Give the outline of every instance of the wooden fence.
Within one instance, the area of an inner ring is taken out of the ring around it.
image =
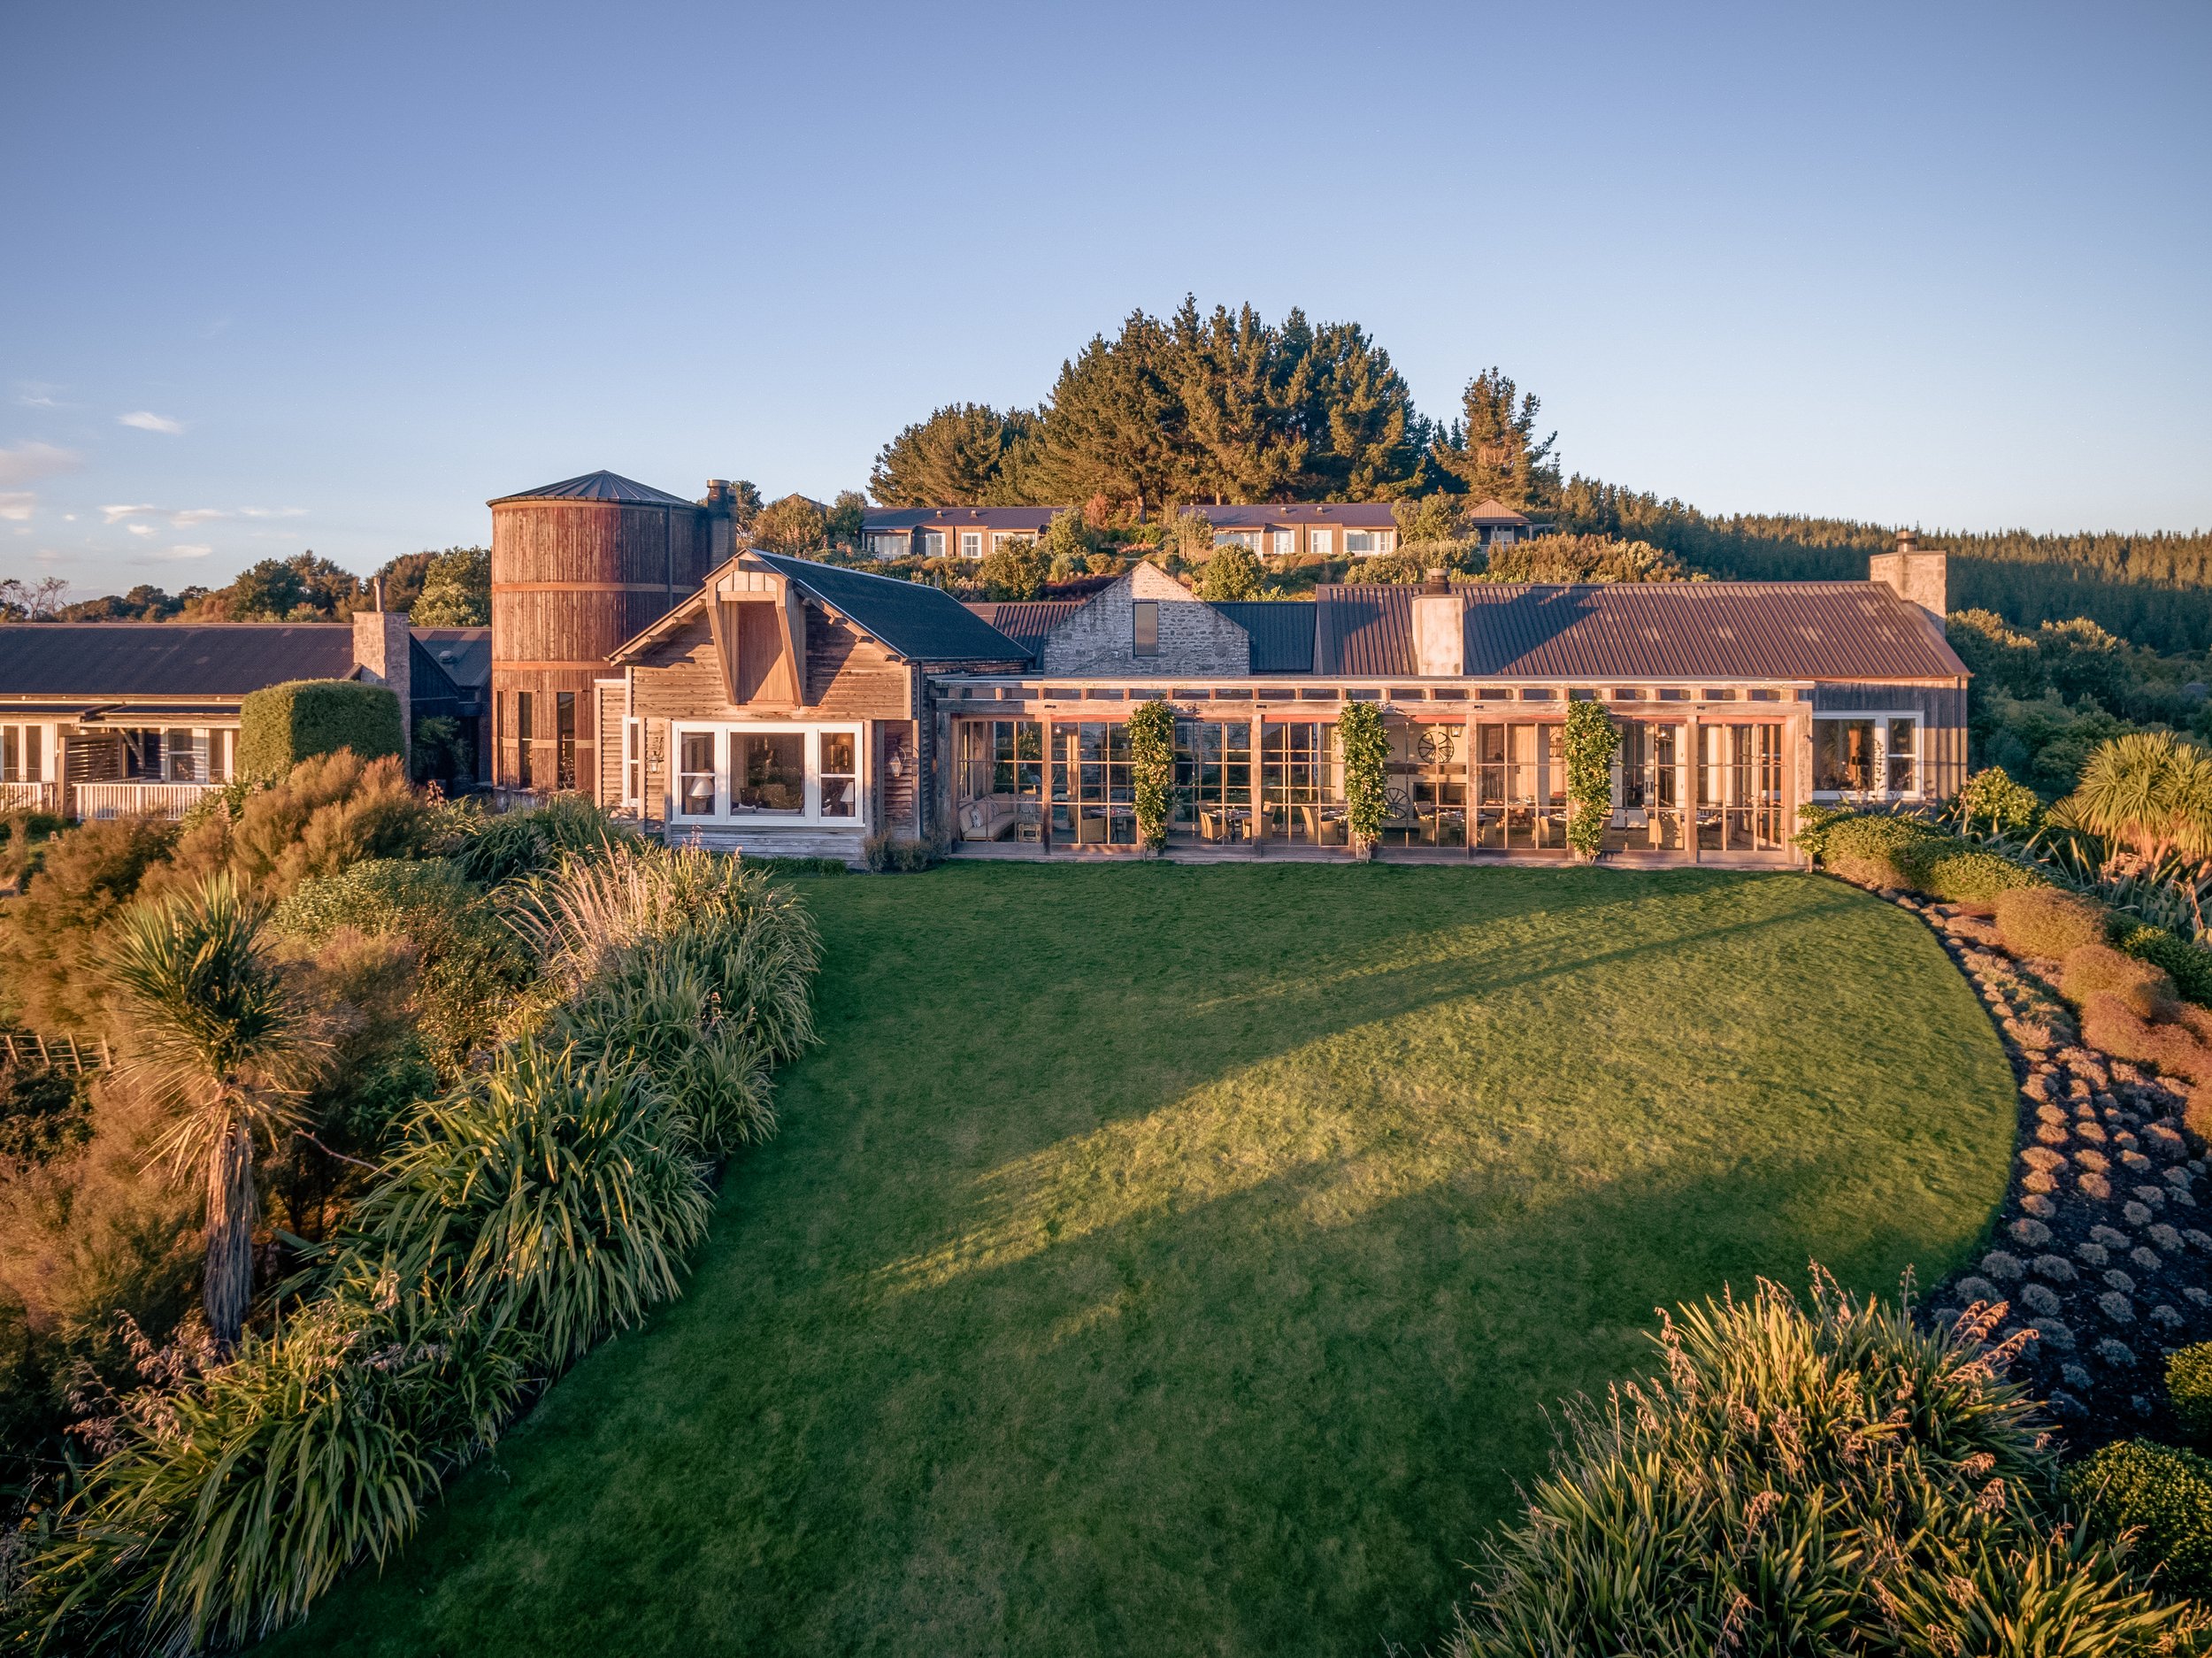
[[[0,1059],[12,1066],[25,1069],[55,1071],[75,1075],[112,1068],[113,1059],[107,1039],[82,1040],[68,1035],[47,1036],[23,1031],[0,1031]]]

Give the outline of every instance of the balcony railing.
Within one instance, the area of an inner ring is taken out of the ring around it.
[[[62,785],[57,782],[23,781],[0,781],[0,811],[32,810],[60,814]]]
[[[73,784],[70,790],[73,814],[81,821],[150,815],[173,819],[181,817],[192,804],[221,785],[208,783],[103,782]]]

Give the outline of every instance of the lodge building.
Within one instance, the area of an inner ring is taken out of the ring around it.
[[[1178,711],[1173,843],[1224,854],[1327,856],[1348,842],[1334,722],[1350,701],[1378,705],[1391,739],[1385,848],[1416,856],[1564,856],[1565,797],[1557,733],[1571,701],[1600,701],[1622,731],[1607,848],[1626,860],[1786,862],[1799,807],[1812,801],[1935,802],[1965,780],[1967,669],[1944,640],[1945,557],[1902,537],[1861,582],[1332,585],[1310,603],[1206,603],[1148,564],[1081,598],[965,605],[937,587],[742,547],[725,484],[696,503],[603,472],[494,502],[492,664],[495,783],[510,791],[580,788],[667,837],[756,852],[857,856],[865,835],[946,836],[973,855],[1050,856],[1133,850],[1136,831],[1125,720],[1134,703],[1164,696]]]

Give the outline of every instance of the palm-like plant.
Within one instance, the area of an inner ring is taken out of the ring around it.
[[[2085,765],[2075,792],[2064,804],[2068,819],[2108,842],[2124,845],[2150,871],[2176,856],[2194,865],[2212,857],[2212,756],[2165,733],[2131,733],[2100,746]]]
[[[224,874],[192,889],[127,911],[117,925],[106,967],[118,990],[130,1055],[128,1073],[179,1116],[155,1153],[180,1178],[199,1178],[205,1185],[204,1301],[211,1336],[226,1353],[235,1345],[250,1297],[256,1198],[253,1162],[256,1134],[269,1138],[297,1119],[292,1103],[311,1053],[304,1017],[257,945],[269,905]]]

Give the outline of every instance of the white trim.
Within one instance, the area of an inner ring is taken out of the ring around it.
[[[668,772],[670,793],[668,820],[671,825],[741,825],[764,829],[781,827],[862,831],[866,827],[865,729],[863,721],[807,722],[749,720],[710,721],[671,719],[669,729]],[[732,810],[731,736],[756,733],[797,735],[803,739],[803,807],[797,812]],[[847,734],[853,740],[856,767],[853,776],[857,811],[854,816],[825,815],[821,810],[821,738],[826,734]],[[712,738],[715,787],[714,810],[709,815],[682,811],[684,771],[680,761],[684,737],[707,734]]]
[[[1874,742],[1872,773],[1881,787],[1868,790],[1812,789],[1810,798],[1816,802],[1901,802],[1924,800],[1926,782],[1926,736],[1930,722],[1924,711],[1916,709],[1837,710],[1822,711],[1816,708],[1809,712],[1807,733],[1816,779],[1819,760],[1817,726],[1822,722],[1872,722]],[[1911,787],[1897,792],[1887,788],[1890,723],[1898,720],[1910,721],[1914,726]]]

